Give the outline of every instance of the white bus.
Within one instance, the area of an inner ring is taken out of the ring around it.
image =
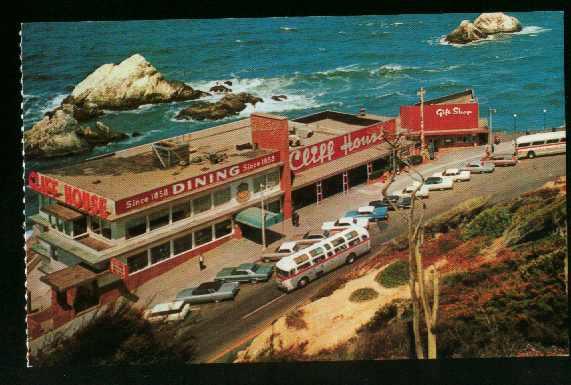
[[[293,254],[283,258],[276,264],[276,280],[279,287],[287,292],[304,287],[311,281],[316,279],[328,272],[333,270],[344,264],[350,264],[354,262],[356,258],[369,251],[371,247],[369,233],[365,228],[358,226],[352,226],[349,228],[338,232],[323,240]]]
[[[566,152],[566,131],[557,131],[555,132],[540,133],[518,137],[515,144],[518,159],[525,158],[534,158],[541,155],[564,153]]]

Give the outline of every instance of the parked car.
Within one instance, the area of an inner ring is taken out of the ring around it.
[[[388,210],[394,210],[394,207],[389,203],[391,202],[395,204],[397,203],[400,198],[400,196],[399,195],[391,194],[384,197],[382,201],[387,205]]]
[[[279,246],[271,253],[267,253],[263,254],[261,258],[263,262],[267,262],[276,261],[280,260],[283,257],[292,254],[297,251],[303,248],[303,246],[308,246],[311,242],[307,244],[303,245],[297,241],[286,241]]]
[[[470,181],[471,177],[471,172],[466,170],[461,170],[457,168],[451,168],[444,170],[444,171],[433,174],[432,176],[437,177],[447,177],[452,178],[454,182],[461,181]]]
[[[183,301],[186,303],[195,303],[218,302],[224,300],[233,299],[237,294],[239,290],[239,282],[229,282],[213,281],[203,283],[196,287],[184,289],[176,295],[176,301]]]
[[[272,274],[273,270],[272,266],[263,265],[252,263],[245,263],[235,267],[224,268],[215,276],[215,281],[230,282],[250,282],[254,283],[257,282],[268,281]]]
[[[489,162],[495,166],[496,167],[507,167],[514,166],[517,164],[517,160],[515,157],[496,155],[495,155],[490,158]]]
[[[430,190],[437,190],[452,189],[454,181],[450,178],[442,177],[436,177],[432,176],[425,179],[423,186],[424,187],[428,188]]]
[[[491,173],[495,170],[495,165],[492,163],[486,163],[479,161],[471,161],[473,162],[469,162],[459,169],[462,171],[469,171],[472,173]]]
[[[184,320],[190,311],[190,304],[179,300],[179,301],[157,304],[151,308],[146,310],[142,317],[152,323],[166,322],[170,322],[175,321]]]
[[[420,198],[425,199],[429,197],[429,189],[424,186],[422,186],[422,183],[417,181],[415,181],[403,189],[395,191],[391,194],[401,197],[406,196],[410,197],[412,193],[412,192],[416,190],[416,196]],[[418,186],[421,186],[419,189]]]
[[[397,207],[403,209],[410,209],[412,205],[412,197],[410,196],[402,196],[397,203]]]
[[[388,206],[389,206],[387,202],[382,200],[373,200],[375,201],[370,201],[368,204],[368,206],[379,207],[387,207],[387,209],[389,209]]]
[[[375,221],[386,220],[388,217],[388,207],[361,206],[356,210],[348,211],[345,215],[345,217],[367,218],[371,221]]]
[[[323,231],[327,231],[331,232],[340,231],[348,228],[352,226],[359,226],[368,229],[369,225],[369,219],[362,217],[342,217],[335,221],[329,221],[323,223],[321,228]]]

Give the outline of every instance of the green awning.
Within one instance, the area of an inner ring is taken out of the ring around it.
[[[240,212],[236,215],[235,220],[240,223],[260,229],[262,228],[262,209],[255,207],[250,207]],[[265,221],[265,227],[267,228],[282,221],[283,214],[279,213],[275,213],[268,211],[264,211]]]

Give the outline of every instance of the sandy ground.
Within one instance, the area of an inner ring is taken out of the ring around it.
[[[392,289],[385,288],[375,281],[375,276],[385,267],[373,270],[361,277],[350,281],[343,287],[337,290],[330,296],[321,298],[297,309],[301,315],[299,316],[306,324],[305,328],[288,327],[286,323],[286,316],[281,317],[270,327],[265,330],[253,340],[249,347],[237,354],[236,362],[246,362],[256,358],[260,354],[269,349],[272,333],[274,347],[285,350],[305,344],[304,353],[308,355],[316,354],[322,350],[333,348],[353,337],[358,329],[372,318],[377,310],[396,299],[409,298],[410,294],[408,285],[403,285]],[[349,300],[351,293],[360,288],[372,288],[380,294],[374,299],[363,302],[353,302]]]

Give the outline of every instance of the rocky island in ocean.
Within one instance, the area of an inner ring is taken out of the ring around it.
[[[236,94],[227,94],[217,102],[213,103],[198,101],[191,106],[180,111],[176,117],[178,119],[187,119],[202,120],[206,119],[211,120],[216,120],[235,115],[246,108],[246,104],[252,104],[254,107],[256,103],[262,103],[263,99],[248,93],[240,93]]]
[[[518,19],[512,16],[509,16],[501,12],[497,12],[495,13],[483,13],[472,22],[468,20],[463,20],[458,27],[448,34],[445,38],[447,42],[455,44],[465,44],[488,38],[488,36],[498,33],[510,33],[522,31],[522,26]]]
[[[127,134],[115,131],[101,122],[92,120],[104,114],[103,109],[120,110],[134,109],[142,105],[175,101],[193,100],[210,94],[193,88],[180,81],[168,80],[140,54],[135,54],[118,64],[104,64],[98,68],[75,87],[70,95],[65,98],[60,106],[48,113],[29,130],[24,133],[25,158],[30,159],[47,158],[88,152],[92,147],[106,144],[127,138]]]

